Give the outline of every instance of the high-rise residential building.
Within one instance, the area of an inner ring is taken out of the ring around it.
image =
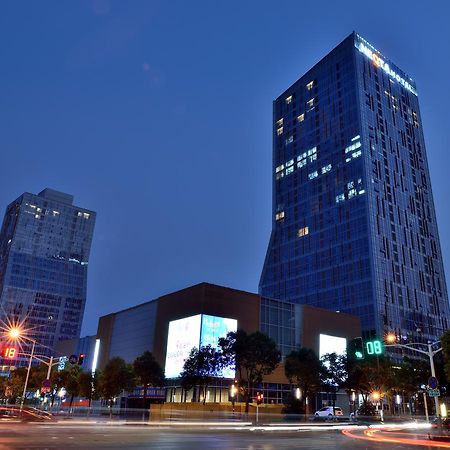
[[[96,216],[95,212],[73,205],[73,196],[47,188],[38,194],[24,193],[7,207],[0,236],[0,317],[3,325],[22,323],[27,332],[28,337],[36,341],[35,354],[52,355],[57,341],[79,337],[86,300],[88,261]],[[29,350],[26,340],[21,345]]]
[[[412,79],[358,34],[352,33],[273,102],[273,221],[271,237],[260,281],[260,292],[263,296],[350,313],[361,317],[364,334],[382,336],[387,330],[405,338],[436,339],[449,327],[449,306],[416,85]]]

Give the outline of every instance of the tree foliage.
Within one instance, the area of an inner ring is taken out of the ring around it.
[[[131,390],[135,385],[135,376],[131,365],[126,363],[121,357],[113,357],[108,361],[100,375],[99,379],[98,394],[104,399],[109,401],[110,406],[112,406],[112,402],[115,397],[118,397],[123,390]]]
[[[207,386],[210,385],[214,378],[218,376],[221,368],[220,360],[222,356],[210,345],[199,347],[199,349],[193,348],[184,363],[183,370],[180,375],[182,385],[184,389],[189,389],[197,385],[201,388],[202,392],[203,402],[205,405],[206,399]]]
[[[426,384],[430,374],[430,370],[429,363],[420,359],[413,359],[405,357],[401,364],[396,364],[396,366],[393,370],[393,375],[392,382],[394,391],[395,390],[401,391],[409,395],[413,395],[420,389],[422,385]]]
[[[380,355],[379,357],[365,360],[353,364],[350,368],[348,381],[347,383],[348,387],[360,392],[362,395],[365,402],[371,393],[375,391],[384,393],[388,392],[393,388],[395,379],[393,365],[389,358]]]
[[[146,351],[138,357],[137,357],[133,363],[133,369],[136,376],[137,382],[143,386],[143,406],[145,409],[147,393],[147,388],[150,386],[162,386],[164,383],[164,372],[162,368],[151,352]]]
[[[246,386],[245,392],[246,402],[246,412],[248,412],[248,407],[252,388],[257,383],[261,383],[264,375],[272,373],[281,360],[281,356],[275,342],[265,334],[258,331],[253,333],[249,334],[242,330],[235,332],[229,332],[225,338],[219,338],[219,344],[221,351],[222,365],[233,368],[237,371],[238,376],[241,387]]]
[[[340,388],[345,387],[348,377],[348,363],[346,354],[340,355],[333,353],[329,353],[324,355],[321,360],[323,367],[323,376],[325,384],[326,384]]]
[[[80,377],[82,373],[82,369],[77,365],[74,365],[71,367],[63,370],[59,372],[56,372],[53,379],[56,383],[59,388],[64,387],[67,393],[70,397],[69,407],[71,407],[73,403],[74,398],[81,395],[80,384]]]
[[[286,357],[285,364],[285,374],[291,383],[295,384],[301,389],[306,411],[306,406],[307,398],[321,389],[322,384],[326,370],[323,364],[315,352],[311,349],[302,347],[298,350],[294,350]]]

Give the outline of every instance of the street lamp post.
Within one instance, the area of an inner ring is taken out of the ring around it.
[[[29,362],[26,377],[24,385],[23,393],[20,406],[20,411],[22,411],[24,404],[26,392],[27,387],[31,368],[33,359],[36,342],[36,341],[32,339],[28,339],[32,342],[32,348],[29,360]]]
[[[385,345],[387,347],[399,347],[408,349],[428,356],[430,365],[431,376],[436,378],[436,375],[434,363],[434,356],[441,351],[442,351],[442,347],[438,348],[437,350],[433,350],[433,346],[441,343],[438,341],[432,343],[430,340],[427,344],[421,343],[400,344],[396,343]],[[434,399],[436,415],[437,417],[439,414],[439,402],[438,397],[435,396]],[[427,351],[423,350],[413,347],[414,345],[418,345],[427,346]]]
[[[31,342],[32,344],[31,354],[24,354],[29,357],[27,372],[24,385],[22,397],[20,405],[20,411],[22,411],[24,405],[27,388],[30,374],[33,358],[37,359],[42,362],[48,365],[47,378],[48,379],[50,378],[51,370],[53,363],[53,356],[49,358],[49,362],[44,361],[41,357],[37,356],[34,354],[37,341],[29,337],[24,334],[24,330],[19,326],[12,326],[7,330],[7,336],[12,340],[16,341],[25,340]]]

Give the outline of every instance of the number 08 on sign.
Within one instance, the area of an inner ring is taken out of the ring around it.
[[[382,344],[381,340],[373,340],[371,341],[367,341],[366,344],[366,353],[369,355],[379,355],[383,354],[384,350],[383,344]]]

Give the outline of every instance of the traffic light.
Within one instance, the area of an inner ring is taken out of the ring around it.
[[[2,357],[6,359],[14,359],[17,355],[17,348],[15,347],[7,346],[9,347],[4,347],[2,350]]]
[[[367,341],[365,344],[365,348],[367,355],[373,356],[374,354],[375,356],[382,355],[384,352],[384,346],[381,340],[377,339],[373,339],[375,340]]]
[[[83,364],[85,356],[84,354],[79,354],[78,361],[77,363],[80,367]]]
[[[257,391],[256,397],[256,401],[257,405],[259,405],[263,403],[263,399],[264,397],[262,393],[258,392]]]
[[[363,341],[361,337],[358,337],[353,339],[353,340],[349,342],[348,355],[349,359],[356,360],[362,360],[365,358],[364,347]]]

